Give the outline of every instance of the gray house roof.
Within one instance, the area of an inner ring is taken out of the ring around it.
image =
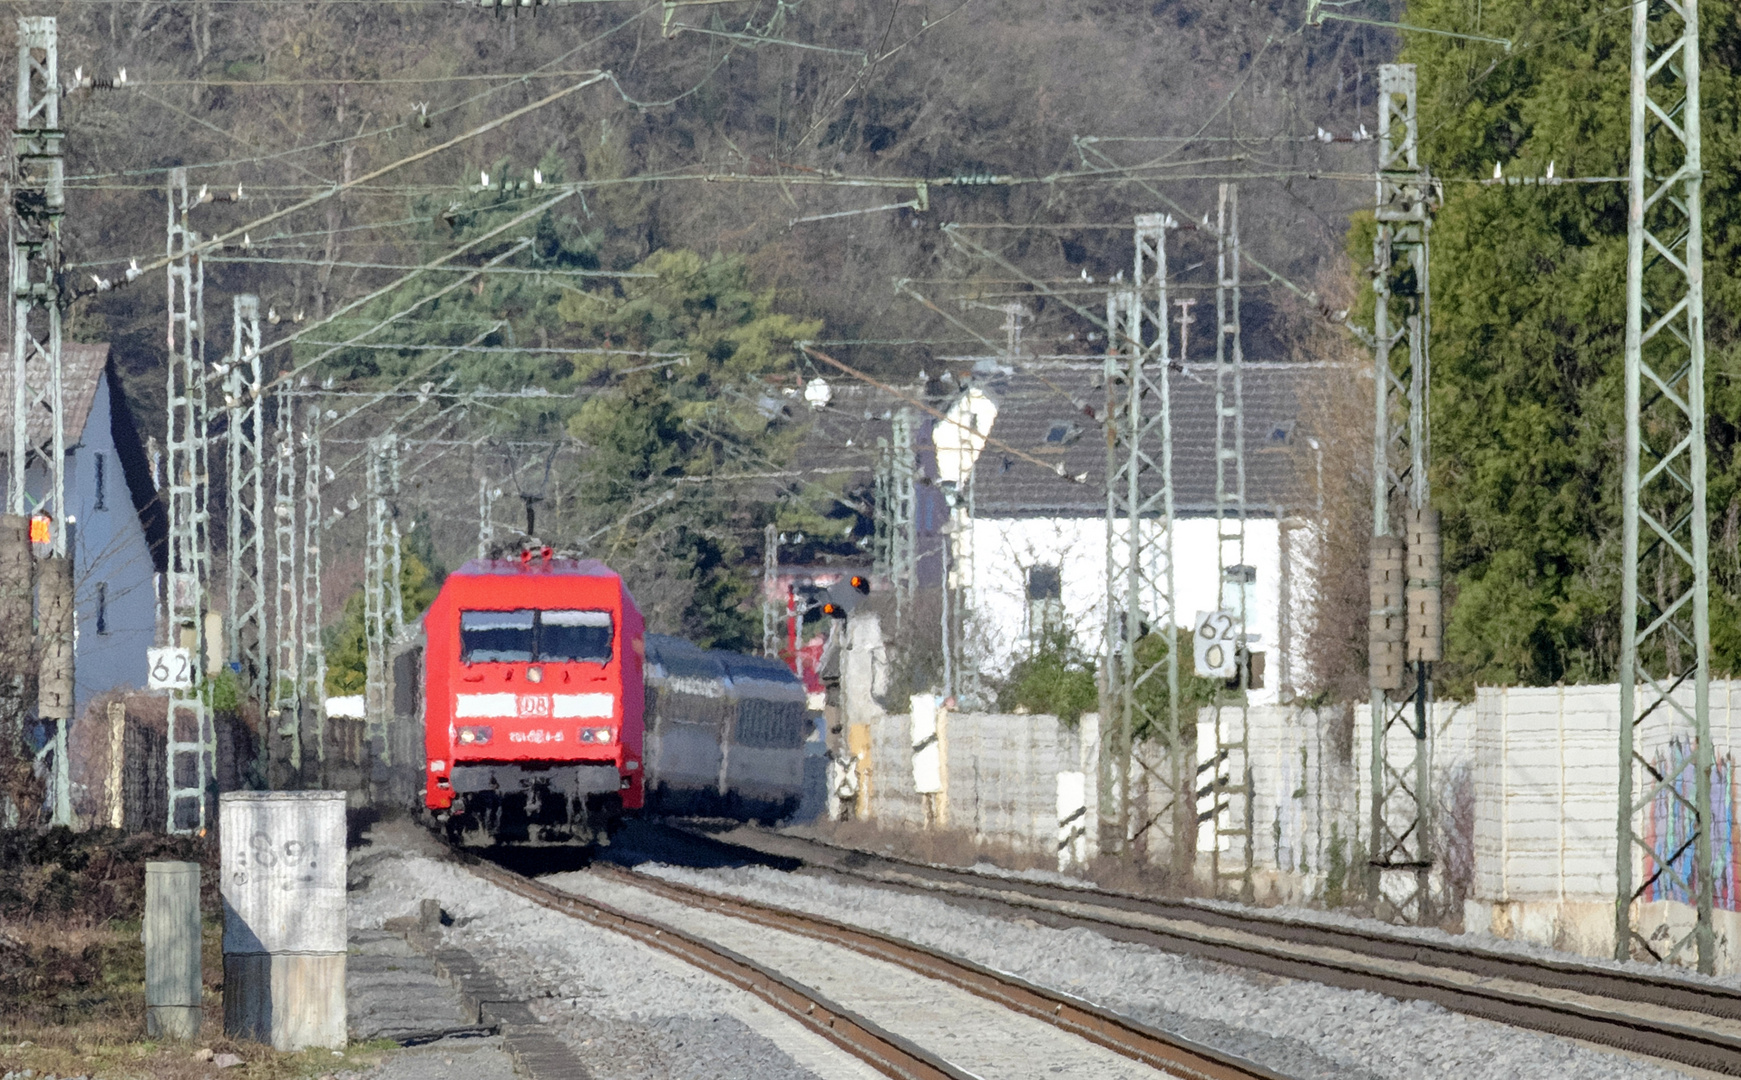
[[[889,438],[893,413],[917,400],[945,412],[958,397],[957,387],[983,390],[999,407],[990,436],[1016,450],[1063,469],[1043,468],[996,445],[987,445],[975,468],[975,514],[986,518],[1104,516],[1107,447],[1103,419],[1108,404],[1101,361],[1078,358],[1038,358],[1011,368],[999,358],[951,358],[951,369],[973,368],[973,374],[925,386],[905,384],[896,387],[905,398],[848,379],[830,380],[832,395],[827,406],[813,410],[800,402],[792,410],[807,427],[792,465],[799,470],[849,470],[849,486],[870,486],[877,438]],[[1252,515],[1271,516],[1312,506],[1318,497],[1314,470],[1307,468],[1300,415],[1334,378],[1346,378],[1348,373],[1318,365],[1298,363],[1248,363],[1243,367],[1247,506]],[[1211,516],[1215,509],[1215,366],[1193,363],[1168,374],[1174,434],[1175,512],[1188,516]],[[922,476],[934,476],[933,417],[914,408],[916,450]]]
[[[793,469],[843,471],[850,474],[850,486],[870,485],[875,465],[877,438],[887,438],[891,430],[890,416],[907,403],[877,387],[847,379],[830,380],[830,399],[826,405],[814,409],[800,399],[791,408],[806,429],[793,459]],[[920,398],[922,390],[903,387],[904,392]]]
[[[979,375],[973,382],[999,406],[991,436],[1042,461],[1062,464],[1063,477],[992,445],[988,445],[974,468],[976,514],[981,517],[1102,516],[1105,512],[1107,395],[1100,362],[1042,362],[994,375]],[[1314,504],[1316,476],[1299,476],[1300,453],[1296,438],[1302,407],[1325,382],[1326,368],[1302,364],[1246,364],[1243,379],[1247,512],[1268,517]],[[1212,515],[1216,504],[1215,436],[1215,373],[1213,365],[1190,365],[1169,374],[1173,440],[1173,469],[1176,513],[1193,516]],[[1234,481],[1231,467],[1226,480],[1231,490]]]
[[[62,342],[62,392],[66,446],[70,449],[78,445],[88,431],[99,388],[106,377],[110,388],[108,424],[130,500],[140,518],[156,571],[165,570],[167,526],[165,507],[157,497],[147,452],[115,369],[109,343],[90,344]],[[13,391],[13,369],[9,352],[0,352],[0,461],[11,455],[10,416]],[[36,445],[45,447],[52,437],[51,416],[45,407],[37,407],[29,418],[28,435]],[[46,363],[33,363],[32,380],[45,375]]]
[[[62,342],[62,401],[65,414],[64,431],[69,446],[75,443],[84,429],[109,357],[109,343],[85,344]],[[0,416],[4,416],[1,426],[10,432],[13,401],[13,364],[9,350],[0,354]],[[37,446],[47,445],[52,435],[52,417],[47,408],[39,406],[29,415],[28,436]],[[30,376],[33,383],[45,382],[47,377],[46,360],[35,358],[30,362]],[[9,453],[11,444],[9,436],[0,453]]]

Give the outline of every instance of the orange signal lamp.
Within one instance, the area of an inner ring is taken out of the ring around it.
[[[31,517],[29,523],[29,541],[34,544],[48,544],[52,542],[52,519],[47,515],[38,514]]]

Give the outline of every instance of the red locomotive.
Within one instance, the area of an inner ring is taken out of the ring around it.
[[[585,844],[603,837],[624,815],[643,806],[642,754],[645,650],[642,617],[620,576],[598,561],[553,558],[547,549],[514,559],[473,560],[448,577],[424,619],[426,640],[424,720],[426,755],[425,806],[459,843]]]

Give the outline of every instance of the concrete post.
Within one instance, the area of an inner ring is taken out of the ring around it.
[[[281,1052],[314,1047],[342,1048],[346,1040],[346,912],[345,793],[341,791],[233,792],[220,795],[221,883],[224,905],[225,1034],[268,1042]]]
[[[870,820],[874,778],[873,769],[871,728],[869,724],[851,724],[847,731],[847,748],[856,777],[851,816],[853,820]]]
[[[108,813],[108,824],[115,829],[122,829],[125,825],[125,802],[123,782],[123,761],[125,753],[125,733],[126,707],[124,701],[113,701],[108,704],[106,712],[109,725],[109,751],[107,775],[105,782],[105,801]]]
[[[915,793],[919,795],[924,806],[927,829],[946,826],[945,771],[943,744],[944,713],[935,694],[917,694],[910,697],[912,767]]]
[[[1087,862],[1086,838],[1087,794],[1086,772],[1081,771],[1060,771],[1056,777],[1056,797],[1057,819],[1056,851],[1058,872],[1065,873],[1082,868]]]
[[[146,1030],[148,1036],[184,1040],[198,1036],[201,1022],[201,929],[199,905],[200,866],[190,862],[152,861],[146,865],[146,905],[143,932],[146,972]]]

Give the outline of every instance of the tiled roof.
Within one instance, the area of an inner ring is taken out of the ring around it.
[[[64,430],[68,447],[77,443],[88,419],[110,351],[109,343],[81,344],[62,342],[62,401],[65,414]],[[0,425],[10,432],[13,400],[13,365],[10,352],[0,353],[0,415],[6,417]],[[35,445],[46,445],[52,437],[52,417],[47,408],[40,406],[31,413],[27,433]],[[31,363],[31,382],[46,381],[46,362],[38,359]],[[10,451],[10,436],[6,436],[7,441],[0,449],[0,455]]]
[[[1101,516],[1105,510],[1106,445],[1101,418],[1107,406],[1101,361],[1044,357],[1011,370],[997,358],[956,358],[976,371],[967,385],[983,390],[999,407],[990,436],[1041,461],[1062,463],[1063,476],[988,444],[975,469],[975,508],[980,517]],[[1299,363],[1246,363],[1244,372],[1247,511],[1265,516],[1311,505],[1317,497],[1314,476],[1296,476],[1301,454],[1295,438],[1302,408],[1333,376],[1329,368]],[[889,437],[891,414],[911,402],[878,388],[844,379],[830,380],[831,400],[824,408],[810,409],[800,401],[791,408],[808,426],[793,462],[793,469],[850,469],[850,486],[869,487],[873,478],[876,439]],[[1180,515],[1209,516],[1215,509],[1214,365],[1192,364],[1169,375],[1174,435],[1175,507]],[[933,476],[932,417],[914,408],[915,435],[923,474]],[[937,393],[945,384],[933,380],[929,387],[902,384],[896,390],[946,412],[955,396]]]
[[[890,436],[892,413],[908,403],[877,387],[847,379],[830,379],[830,401],[824,407],[812,408],[800,398],[790,409],[807,428],[792,461],[793,470],[843,470],[849,472],[848,487],[868,486],[872,483],[877,439]],[[900,391],[921,399],[922,391],[901,386]]]
[[[1105,508],[1106,443],[1101,419],[1108,405],[1100,363],[1030,364],[1012,373],[976,378],[975,383],[997,402],[998,412],[991,436],[1040,460],[1061,462],[1062,477],[994,446],[987,446],[975,469],[975,511],[982,517],[1103,515]],[[1243,377],[1247,512],[1268,515],[1312,504],[1316,492],[1304,490],[1316,480],[1296,476],[1295,430],[1303,402],[1325,379],[1325,368],[1301,364],[1246,364]],[[1212,515],[1216,505],[1215,448],[1215,372],[1212,365],[1191,365],[1168,375],[1172,411],[1175,508],[1182,515]]]

